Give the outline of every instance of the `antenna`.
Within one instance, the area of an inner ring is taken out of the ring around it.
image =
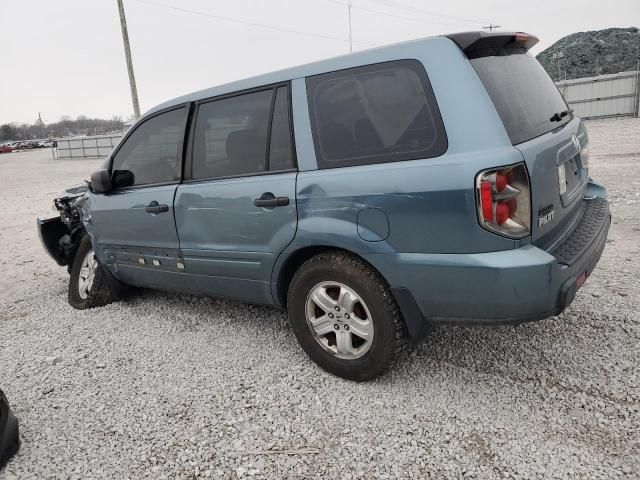
[[[490,32],[501,27],[501,25],[495,25],[491,23],[487,26],[483,26],[482,28],[486,30],[489,30]]]
[[[352,53],[352,17],[351,13],[352,5],[352,0],[348,0],[348,11],[349,31],[349,52]]]

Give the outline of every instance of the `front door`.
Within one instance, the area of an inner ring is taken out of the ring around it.
[[[292,143],[289,92],[288,85],[279,85],[261,90],[201,102],[198,107],[193,135],[192,154],[185,173],[186,180],[178,187],[175,200],[175,215],[185,269],[184,281],[194,290],[211,295],[228,297],[261,303],[269,303],[271,274],[275,260],[294,237],[297,223],[295,192],[297,176]]]
[[[155,115],[136,126],[113,154],[111,166],[113,190],[105,194],[94,194],[91,198],[91,218],[94,241],[100,260],[113,270],[117,277],[129,284],[159,288],[171,288],[179,271],[180,258],[173,203],[175,192],[181,176],[182,145],[187,112],[184,106]]]

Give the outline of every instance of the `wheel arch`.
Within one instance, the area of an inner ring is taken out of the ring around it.
[[[279,306],[286,307],[286,298],[289,286],[296,271],[308,260],[314,256],[329,251],[334,251],[347,253],[354,256],[377,272],[385,281],[389,285],[383,274],[373,265],[360,254],[350,249],[334,245],[324,244],[322,245],[309,245],[301,247],[286,254],[286,257],[274,277],[275,281],[274,286],[275,288],[274,293],[276,302]]]
[[[331,251],[344,252],[354,256],[378,273],[387,285],[397,304],[401,314],[401,319],[412,342],[416,343],[423,339],[431,330],[431,326],[420,310],[411,292],[405,288],[393,288],[379,269],[361,255],[347,248],[325,244],[323,245],[308,245],[289,252],[285,255],[280,267],[274,274],[272,286],[272,294],[276,304],[282,308],[287,308],[287,294],[292,279],[296,271],[309,259],[321,253]]]

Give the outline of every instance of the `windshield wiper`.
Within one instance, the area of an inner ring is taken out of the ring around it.
[[[550,121],[553,122],[560,122],[564,117],[573,112],[573,109],[568,109],[558,113],[554,113],[553,116],[550,117]]]

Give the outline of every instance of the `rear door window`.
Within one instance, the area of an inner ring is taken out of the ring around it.
[[[401,60],[354,68],[308,77],[306,83],[316,157],[320,168],[330,168],[437,157],[447,150],[447,139],[436,101],[426,73],[421,63],[415,60]]]
[[[567,114],[558,121],[551,121],[551,117],[567,110],[567,105],[556,86],[542,66],[533,56],[522,49],[500,49],[496,51],[484,52],[482,56],[470,59],[471,63],[482,81],[500,116],[512,143],[516,145],[546,133],[569,122],[573,116]]]
[[[236,176],[264,172],[267,166],[267,141],[272,101],[273,89],[260,91],[212,101],[199,105],[193,146],[192,179],[203,179]]]

